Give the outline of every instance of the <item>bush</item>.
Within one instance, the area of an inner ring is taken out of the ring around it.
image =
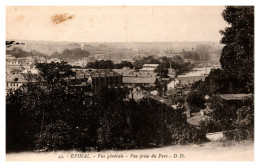
[[[201,121],[199,125],[200,129],[204,130],[206,133],[210,133],[222,131],[223,127],[222,127],[221,123],[218,122],[218,121],[211,119],[207,119],[203,121]]]
[[[253,140],[254,138],[254,131],[252,131],[247,129],[241,130],[243,129],[235,129],[237,130],[224,131],[224,133],[223,133],[226,139],[229,140],[237,140],[235,141],[244,140]]]
[[[173,127],[172,130],[172,145],[180,144],[195,143],[200,143],[206,141],[207,141],[206,136],[206,132],[202,129],[193,126],[187,125],[186,126],[178,127],[179,128]]]
[[[75,142],[72,137],[72,129],[68,126],[66,122],[59,120],[55,123],[52,123],[44,127],[44,131],[41,133],[43,134],[39,133],[36,136],[35,144],[37,149],[49,151],[56,150],[65,150],[73,148],[73,146]]]

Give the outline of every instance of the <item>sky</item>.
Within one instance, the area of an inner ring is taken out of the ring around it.
[[[6,39],[27,40],[61,41],[86,42],[173,42],[196,41],[220,41],[221,37],[220,31],[229,25],[223,19],[221,14],[225,7],[221,6],[205,6],[169,7],[130,7],[128,6],[114,7],[49,7],[45,6],[31,7],[22,6],[16,7],[7,6],[6,9]]]

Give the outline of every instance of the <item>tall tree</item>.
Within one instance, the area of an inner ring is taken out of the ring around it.
[[[220,31],[224,36],[221,41],[222,44],[225,44],[224,48],[223,48],[220,61],[223,69],[232,79],[234,83],[240,83],[235,86],[244,88],[243,92],[253,92],[254,80],[254,6],[229,6],[223,11],[222,15],[225,21],[229,23],[230,27],[227,27],[224,31]]]

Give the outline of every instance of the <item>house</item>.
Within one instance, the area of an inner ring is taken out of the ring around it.
[[[19,74],[11,74],[7,76],[6,79],[6,90],[7,92],[16,90],[25,83],[27,82],[24,77],[23,75]]]
[[[10,55],[6,55],[6,73],[7,75],[13,73],[15,73],[15,71],[21,71],[23,70],[22,63],[16,58]]]
[[[30,82],[36,82],[36,75],[32,74],[28,75],[29,74],[9,74],[11,75],[7,75],[6,80],[6,93],[11,92],[9,91],[14,91],[21,87],[22,85],[27,83]]]

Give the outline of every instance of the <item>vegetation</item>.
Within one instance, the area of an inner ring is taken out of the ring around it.
[[[237,88],[242,86],[244,89],[240,91],[246,93],[254,91],[254,6],[241,6],[237,7],[231,6],[227,6],[222,15],[225,20],[231,25],[220,33],[225,36],[222,38],[221,43],[225,44],[224,48],[223,48],[220,61],[223,69],[230,79],[232,84],[237,83],[237,85],[232,85]]]
[[[186,100],[191,110],[191,112],[198,112],[201,110],[199,109],[204,109],[206,107],[205,104],[206,101],[202,93],[195,91],[191,91],[188,96]]]
[[[202,100],[203,96],[208,95],[210,96],[209,103],[213,112],[210,116],[214,119],[213,120],[200,123],[202,128],[209,132],[213,132],[217,130],[224,130],[228,139],[234,139],[238,140],[245,139],[254,139],[254,102],[253,97],[239,101],[239,103],[236,101],[230,102],[220,98],[219,94],[226,94],[231,93],[235,94],[242,93],[254,93],[254,7],[249,6],[241,7],[228,6],[223,12],[222,16],[231,26],[220,32],[224,35],[221,41],[225,45],[222,51],[221,60],[222,69],[213,69],[205,79],[205,81],[199,81],[193,84],[191,88],[195,91],[199,92],[202,95],[198,101]],[[193,96],[194,92],[192,91],[189,96]]]
[[[88,57],[91,54],[88,51],[84,50],[83,50],[80,48],[76,48],[72,49],[66,49],[61,52],[63,53],[60,53],[56,52],[52,53],[51,57],[56,58],[58,58],[63,61],[68,62],[73,62],[73,61]]]
[[[144,64],[160,64],[160,61],[154,58],[156,56],[149,56],[145,57],[141,58],[143,59],[137,60],[133,63],[133,66],[137,69],[141,69],[142,68]]]
[[[101,61],[89,62],[87,65],[88,68],[99,69],[123,69],[121,68],[126,67],[133,68],[133,67],[132,63],[125,61],[120,62],[122,63],[115,64],[110,60],[99,60]]]
[[[46,57],[47,55],[42,54],[36,51],[33,51],[35,50],[29,52],[25,51],[18,47],[14,47],[14,48],[11,49],[13,50],[6,50],[6,54],[14,56],[16,58],[23,58],[33,56]],[[7,48],[9,45],[9,48],[11,44],[7,45]]]
[[[38,78],[37,82],[30,82],[22,87],[22,88],[10,93],[7,97],[7,151],[16,151],[13,149],[20,149],[20,151],[37,149],[46,151],[55,150],[59,150],[76,149],[85,151],[90,148],[107,149],[120,149],[141,148],[180,143],[193,142],[194,138],[188,137],[191,132],[189,128],[181,135],[178,134],[181,127],[187,127],[186,117],[183,114],[183,110],[175,110],[162,103],[152,99],[143,99],[139,101],[132,100],[128,101],[123,100],[127,92],[123,89],[115,89],[103,87],[92,97],[88,97],[82,92],[76,92],[72,94],[66,92],[66,82],[62,82],[65,78],[74,74],[71,70],[71,66],[63,62],[61,63],[49,63],[37,64],[37,68],[39,69],[41,78]]]

